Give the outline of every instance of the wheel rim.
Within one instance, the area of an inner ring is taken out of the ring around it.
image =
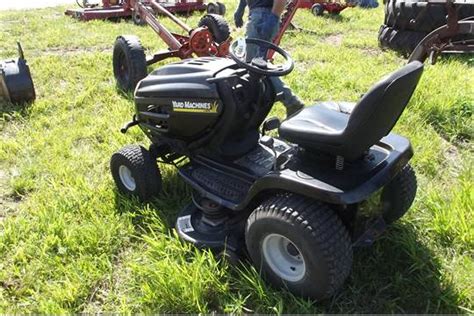
[[[126,57],[124,52],[120,52],[120,54],[118,57],[118,73],[120,81],[122,81],[122,83],[124,83],[128,82],[129,78],[129,74],[128,69]]]
[[[142,20],[141,17],[137,11],[133,11],[132,16],[135,23],[140,25],[141,24],[144,22]]]
[[[282,235],[273,233],[275,234],[270,234],[265,237],[262,243],[262,250],[265,260],[273,272],[286,281],[295,282],[302,280],[306,272],[306,267],[303,255],[299,249],[289,239]]]
[[[134,191],[136,188],[136,183],[131,171],[127,166],[123,165],[122,164],[119,168],[119,176],[122,183],[125,187],[127,189],[130,191]]]

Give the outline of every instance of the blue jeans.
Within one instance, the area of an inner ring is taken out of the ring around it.
[[[271,42],[276,35],[279,28],[278,24],[271,32],[266,34],[262,32],[261,26],[268,17],[271,13],[272,15],[271,8],[256,8],[249,11],[249,19],[247,24],[246,35],[247,38],[254,38],[263,40]],[[260,48],[255,45],[251,44],[247,46],[247,61],[250,62],[253,58],[258,57],[265,58],[267,49]]]
[[[270,8],[255,8],[250,10],[249,15],[246,32],[246,38],[255,38],[271,42],[277,34],[280,26],[278,24],[270,34],[263,34],[261,27],[267,17],[272,13]],[[276,100],[282,102],[287,107],[293,106],[297,99],[293,94],[290,88],[284,84],[280,77],[269,77],[274,87],[277,96]],[[247,53],[246,57],[248,63],[254,58],[259,57],[266,58],[267,49],[260,48],[253,44],[251,44],[247,46]]]

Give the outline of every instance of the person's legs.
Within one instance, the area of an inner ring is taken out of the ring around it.
[[[247,24],[246,34],[246,38],[255,38],[265,40],[271,42],[278,32],[278,26],[273,30],[271,34],[262,34],[260,26],[263,22],[267,15],[271,14],[271,9],[258,8],[249,11],[249,20]],[[287,116],[291,115],[304,107],[303,102],[295,95],[293,93],[289,87],[285,85],[283,81],[278,77],[270,77],[276,93],[277,95],[277,101],[281,101],[286,108]],[[258,57],[265,58],[267,50],[261,50],[255,45],[247,45],[247,61],[250,62],[253,58]]]
[[[272,13],[270,8],[257,8],[250,10],[249,15],[249,19],[247,25],[246,34],[246,38],[252,38],[259,39],[271,42],[273,38],[278,31],[278,27],[269,34],[264,34],[261,27],[268,15]],[[247,53],[246,58],[248,63],[254,58],[265,58],[266,54],[266,50],[260,48],[254,44],[248,44],[247,47]]]
[[[277,95],[276,101],[282,102],[286,109],[287,116],[290,116],[300,110],[304,107],[304,103],[300,100],[298,96],[294,94],[290,88],[282,81],[280,77],[269,77],[274,87],[275,91]]]

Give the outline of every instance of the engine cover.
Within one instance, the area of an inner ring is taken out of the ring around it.
[[[223,104],[219,96],[217,84],[208,82],[209,78],[214,78],[222,71],[229,68],[238,68],[232,59],[212,57],[202,57],[195,59],[189,59],[164,66],[154,71],[140,82],[135,91],[135,101],[137,116],[140,125],[149,136],[155,137],[161,135],[188,141],[198,138],[215,124],[223,110]]]

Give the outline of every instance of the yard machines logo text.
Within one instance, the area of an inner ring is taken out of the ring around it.
[[[218,103],[217,101],[213,102],[207,102],[185,101],[172,101],[173,110],[179,112],[189,112],[212,113],[217,113],[218,107]]]

